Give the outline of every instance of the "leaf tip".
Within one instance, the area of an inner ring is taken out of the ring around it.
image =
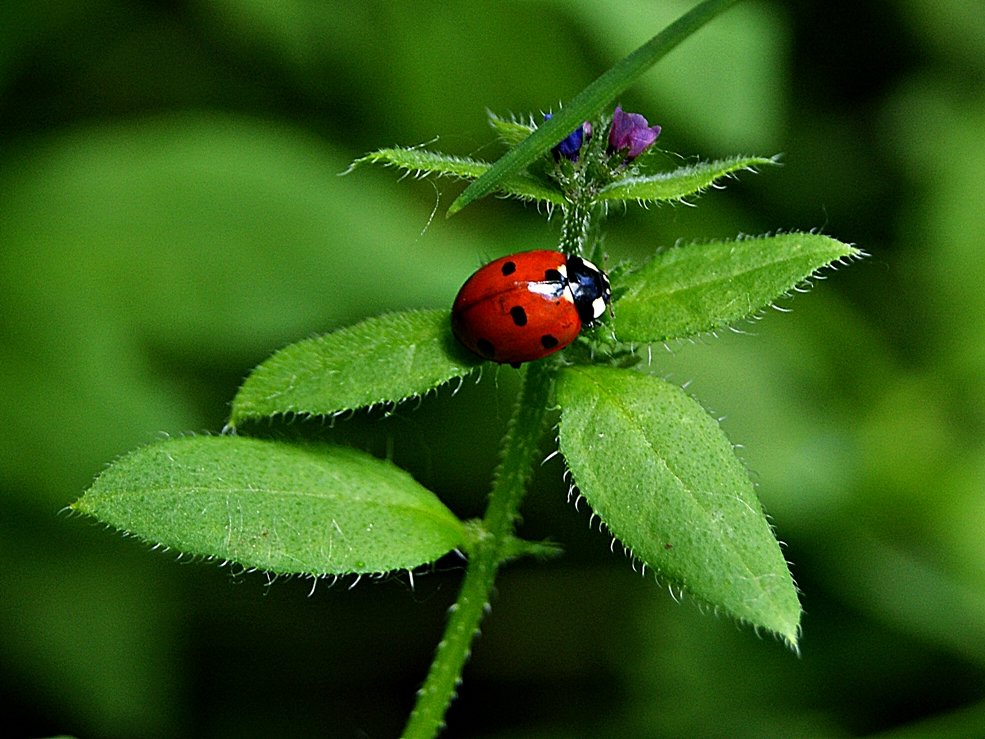
[[[445,216],[446,218],[450,218],[456,214],[466,206],[469,202],[463,200],[464,193],[453,201],[447,210]]]
[[[791,628],[777,634],[787,648],[797,657],[801,657],[800,645],[801,629],[799,621],[799,615],[798,613],[797,623],[793,624]]]

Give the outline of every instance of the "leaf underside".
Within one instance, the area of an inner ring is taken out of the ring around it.
[[[797,593],[782,553],[744,469],[719,426],[696,401],[679,388],[660,379],[636,372],[600,367],[563,369],[556,390],[561,410],[559,444],[580,493],[617,539],[664,581],[704,602],[752,625],[772,631],[796,648],[801,610]]]
[[[409,569],[435,560],[465,543],[464,526],[433,494],[398,467],[351,448],[318,445],[304,446],[231,436],[218,437],[190,437],[164,441],[133,451],[110,466],[72,507],[140,539],[185,553],[230,561],[246,568],[281,574],[339,575]]]

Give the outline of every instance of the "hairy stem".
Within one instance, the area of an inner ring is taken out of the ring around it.
[[[555,375],[555,364],[549,360],[527,364],[521,380],[522,384],[503,444],[502,458],[497,469],[479,535],[470,552],[465,578],[456,603],[452,606],[445,632],[403,734],[404,739],[429,739],[437,734],[444,725],[444,716],[453,698],[481,620],[487,609],[498,568],[506,558],[508,545],[512,537],[520,503],[526,491],[547,418],[546,409]]]
[[[576,200],[565,206],[560,245],[560,250],[567,255],[587,255],[586,248],[593,220],[591,201],[583,192],[579,192]]]

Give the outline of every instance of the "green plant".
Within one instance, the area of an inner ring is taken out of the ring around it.
[[[716,331],[752,317],[826,266],[860,256],[856,249],[816,233],[787,233],[664,248],[643,265],[616,264],[612,270],[613,315],[558,354],[520,368],[520,389],[506,433],[486,512],[479,521],[461,521],[432,493],[395,465],[347,447],[252,438],[244,434],[253,422],[278,416],[340,416],[358,409],[394,406],[480,372],[484,363],[455,343],[446,309],[392,313],[283,348],[253,371],[236,396],[224,435],[170,439],[138,450],[111,465],[73,507],[154,544],[277,574],[356,576],[420,568],[457,549],[468,556],[464,582],[405,735],[432,736],[442,724],[500,567],[515,557],[556,553],[547,543],[523,541],[514,534],[518,512],[547,431],[556,422],[558,444],[576,489],[632,557],[667,583],[698,601],[776,635],[796,650],[801,609],[792,578],[744,468],[715,420],[685,391],[647,372],[650,345]],[[449,210],[453,213],[490,192],[537,203],[561,216],[560,251],[600,259],[599,229],[612,204],[653,204],[685,200],[739,172],[776,164],[774,157],[736,157],[661,171],[652,146],[658,129],[616,108],[615,120],[601,112],[659,57],[735,0],[708,0],[616,65],[547,121],[489,118],[508,151],[496,164],[414,148],[381,148],[353,164],[381,163],[410,172],[474,180]]]

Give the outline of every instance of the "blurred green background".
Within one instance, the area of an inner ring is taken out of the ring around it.
[[[219,430],[241,377],[279,346],[386,310],[449,304],[463,278],[489,256],[555,243],[556,229],[531,208],[490,198],[447,221],[441,214],[461,187],[448,182],[399,181],[395,171],[366,169],[338,177],[352,159],[376,147],[429,141],[445,151],[494,158],[484,111],[527,113],[556,107],[692,4],[681,2],[317,2],[313,0],[7,1],[0,10],[0,677],[7,726],[30,736],[393,736],[409,711],[461,577],[452,560],[430,574],[335,585],[266,578],[154,551],[63,510],[116,455],[169,434]],[[563,559],[508,567],[449,717],[448,737],[664,736],[985,736],[985,56],[985,17],[980,0],[784,1],[743,3],[667,57],[620,101],[664,127],[661,148],[686,157],[784,153],[784,165],[703,196],[699,208],[661,207],[609,219],[606,247],[612,261],[639,257],[680,240],[813,227],[867,250],[872,258],[838,272],[748,328],[752,336],[727,335],[655,350],[655,371],[690,388],[723,422],[755,478],[804,595],[804,636],[800,658],[766,636],[674,600],[649,577],[642,578],[566,500],[558,461],[543,466],[524,511],[523,534],[563,542]],[[513,385],[508,367],[385,419],[367,416],[313,431],[397,458],[463,516],[480,513]]]

